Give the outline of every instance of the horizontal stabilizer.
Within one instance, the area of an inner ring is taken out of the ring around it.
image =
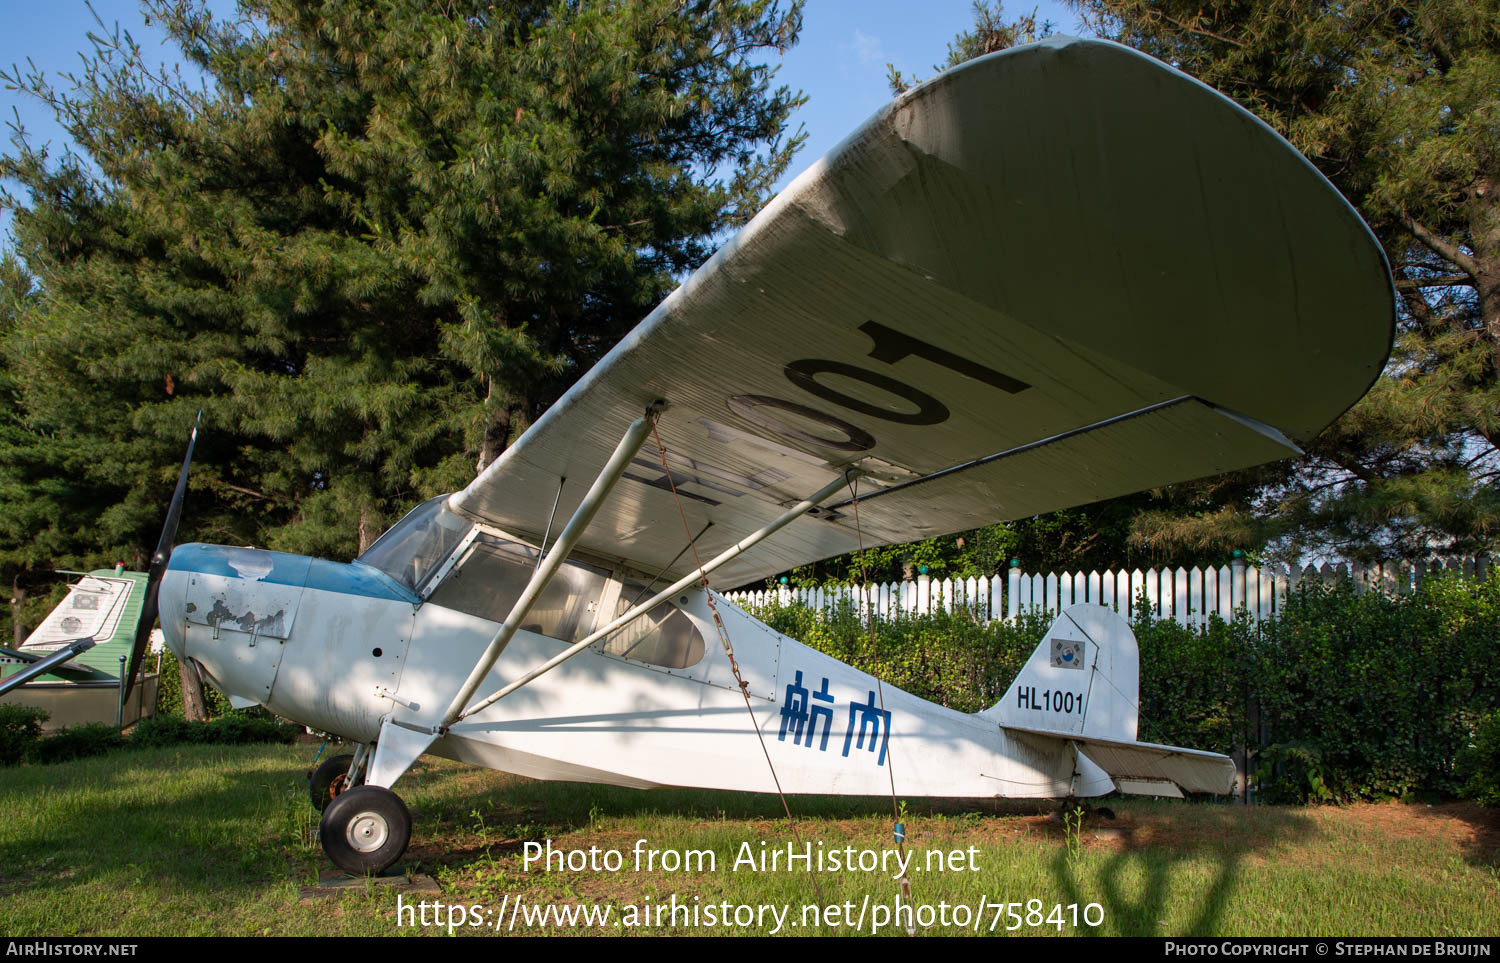
[[[1229,757],[1216,753],[1141,742],[1122,742],[1078,737],[1062,732],[1006,726],[1007,731],[1066,740],[1074,744],[1078,751],[1110,776],[1122,792],[1133,792],[1122,783],[1167,780],[1186,792],[1227,794],[1232,791],[1236,773],[1234,763]],[[1171,793],[1148,790],[1151,795],[1166,795]]]

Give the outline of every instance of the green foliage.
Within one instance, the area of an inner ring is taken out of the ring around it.
[[[43,709],[10,702],[0,703],[0,766],[10,766],[19,764],[27,758],[40,736],[42,723],[51,715]]]
[[[189,725],[202,730],[200,738],[196,741],[213,744],[238,745],[273,742],[290,744],[303,729],[295,724],[279,722],[261,710],[253,709],[242,712],[234,712],[214,718],[206,723]]]
[[[1137,605],[1132,624],[1138,644],[1141,665],[1138,737],[1143,741],[1230,753],[1243,741],[1247,693],[1245,655],[1253,629],[1245,618],[1227,622],[1213,615],[1207,633],[1184,627],[1173,620],[1157,618],[1144,603]]]
[[[40,736],[40,724],[48,715],[41,710],[0,703],[0,765],[14,765],[24,761],[36,764],[52,764],[91,757],[124,748],[145,749],[197,744],[240,745],[267,743],[291,743],[301,730],[298,726],[278,721],[262,710],[228,713],[204,723],[190,723],[176,715],[158,715],[143,720],[124,738],[112,724],[94,723],[65,728],[52,735]]]
[[[0,164],[16,244],[0,271],[0,576],[19,579],[60,564],[76,568],[121,561],[140,569],[155,539],[191,422],[200,408],[205,419],[180,538],[350,558],[417,500],[465,484],[711,251],[717,237],[758,209],[801,141],[782,132],[801,95],[775,86],[763,55],[796,42],[801,9],[765,0],[686,5],[670,0],[531,5],[383,0],[354,4],[253,0],[233,23],[218,22],[193,1],[152,0],[148,15],[209,79],[202,90],[153,73],[129,36],[102,30],[71,87],[21,71],[4,80],[50,105],[82,154],[57,157],[19,137]]]
[[[1132,524],[1143,512],[1188,511],[1239,497],[1240,491],[1203,489],[1147,492],[912,543],[875,547],[803,566],[788,572],[788,582],[795,587],[817,586],[826,581],[852,583],[865,581],[886,582],[914,578],[924,567],[934,579],[1004,576],[1013,557],[1021,560],[1027,571],[1083,571],[1156,566],[1168,562],[1184,566],[1218,564],[1227,554],[1218,543],[1206,543],[1189,551],[1176,546],[1170,556],[1162,554],[1161,547],[1132,540]]]
[[[977,712],[997,702],[1044,634],[1049,620],[1027,617],[1014,624],[1002,621],[985,624],[968,611],[938,612],[931,615],[903,614],[895,619],[876,621],[874,633],[851,604],[844,604],[825,616],[799,605],[773,603],[756,614],[773,629],[922,698],[964,712]]]
[[[1203,632],[1154,616],[1143,602],[1132,617],[1140,654],[1139,739],[1230,754],[1249,745],[1260,798],[1270,801],[1339,801],[1405,797],[1415,793],[1481,792],[1499,769],[1482,761],[1497,745],[1494,718],[1476,729],[1479,720],[1500,705],[1500,671],[1492,656],[1500,641],[1500,571],[1485,581],[1430,577],[1411,595],[1356,594],[1349,585],[1302,584],[1276,617],[1256,624],[1243,612],[1232,622],[1214,618]],[[826,615],[798,606],[771,605],[757,613],[774,629],[923,698],[964,712],[977,712],[998,702],[1044,634],[1051,620],[1028,616],[1017,623],[983,623],[965,611],[903,616],[869,627],[848,604]]]
[[[1081,833],[1085,811],[1081,805],[1063,812],[1067,857],[1070,862],[1076,862],[1082,851],[1082,842]]]
[[[1322,751],[1315,746],[1291,743],[1265,746],[1259,752],[1255,773],[1256,783],[1261,787],[1260,796],[1263,802],[1276,803],[1330,802],[1336,798],[1324,778],[1325,769]]]
[[[1271,0],[1069,0],[1095,32],[1151,54],[1238,100],[1300,149],[1357,208],[1383,245],[1395,276],[1399,315],[1391,363],[1363,400],[1315,439],[1298,439],[1307,456],[1061,513],[1099,522],[1076,527],[1060,517],[1063,538],[1007,549],[1038,570],[1115,567],[1168,559],[1184,566],[1221,558],[1235,548],[1280,555],[1335,554],[1355,560],[1425,556],[1435,548],[1458,554],[1493,552],[1500,541],[1500,172],[1500,127],[1494,123],[1494,91],[1500,88],[1500,7],[1495,0],[1358,0],[1337,5]],[[1026,14],[1007,22],[999,4],[975,0],[973,27],[955,38],[937,71],[1050,34],[1052,26]],[[975,574],[963,548],[949,539],[909,547],[903,558],[938,575]],[[854,577],[841,560],[793,577]],[[897,95],[915,83],[891,67],[888,81]],[[890,579],[889,566],[876,563],[869,578]],[[1016,524],[1052,528],[1050,515]]]
[[[1491,659],[1500,625],[1500,577],[1479,583],[1450,578],[1425,580],[1414,595],[1392,597],[1377,593],[1355,594],[1347,584],[1296,591],[1282,615],[1249,637],[1248,676],[1267,744],[1297,745],[1314,754],[1325,790],[1332,799],[1401,797],[1420,790],[1451,794],[1458,788],[1453,764],[1478,714],[1500,704],[1500,676]],[[1305,796],[1302,782],[1293,777],[1288,793]]]
[[[142,720],[131,732],[128,743],[133,747],[149,748],[183,744],[213,744],[236,745],[259,743],[291,743],[302,729],[293,724],[278,721],[263,709],[255,708],[249,710],[233,711],[216,717],[205,723],[188,722],[178,715],[164,714]]]
[[[158,714],[141,720],[131,731],[130,740],[131,747],[148,748],[155,748],[200,742],[199,733],[207,724],[187,722],[181,715],[165,713],[158,710]]]
[[[63,729],[38,741],[28,756],[28,762],[39,764],[53,764],[100,755],[123,747],[125,742],[114,725],[104,723],[90,723]]]
[[[975,58],[997,52],[1021,44],[1030,43],[1051,36],[1054,24],[1047,22],[1037,23],[1035,10],[1010,22],[1004,21],[1002,3],[996,2],[992,7],[988,0],[974,0],[973,7],[975,25],[973,29],[962,33],[948,47],[948,56],[944,62],[933,67],[934,72],[940,72]],[[921,82],[918,78],[906,78],[892,65],[888,64],[888,82],[892,93],[899,96],[911,87]]]
[[[1461,750],[1456,761],[1456,773],[1459,783],[1459,795],[1488,807],[1500,807],[1500,709],[1482,718],[1475,730],[1472,743]]]

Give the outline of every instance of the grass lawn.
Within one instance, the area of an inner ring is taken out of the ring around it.
[[[1118,935],[1492,935],[1500,931],[1500,817],[1465,804],[1376,804],[1296,809],[1126,800],[1112,800],[1117,819],[1089,821],[1078,834],[1029,805],[912,807],[906,818],[915,902],[933,916],[926,932],[1005,931]],[[444,926],[397,925],[397,893],[369,886],[331,898],[302,900],[299,893],[332,867],[322,856],[303,781],[315,748],[194,746],[0,770],[0,930],[6,935],[390,935],[448,931]],[[736,857],[786,851],[791,835],[776,797],[687,790],[641,791],[533,781],[429,759],[397,786],[416,818],[406,869],[435,877],[443,893],[401,897],[406,902],[439,900],[487,923],[517,911],[514,932],[765,933],[778,929],[775,913],[763,911],[745,926],[706,925],[710,906],[782,907],[781,933],[851,933],[861,913],[865,933],[897,896],[896,882],[880,871],[753,870]],[[792,799],[801,841],[826,854],[889,849],[892,819],[889,799]],[[621,869],[523,870],[524,842],[549,840],[578,863],[618,852]],[[611,908],[607,926],[527,922],[525,913],[577,904]],[[663,871],[659,861],[690,850],[702,853],[693,866]],[[634,869],[635,849],[658,852],[656,869]],[[945,868],[923,866],[929,850],[944,851]],[[678,923],[654,915],[676,899]],[[489,929],[459,926],[454,933],[489,934]],[[885,933],[905,932],[887,918]]]

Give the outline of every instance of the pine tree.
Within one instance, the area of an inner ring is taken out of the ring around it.
[[[37,479],[67,477],[85,507],[52,507],[79,527],[96,554],[131,547],[140,559],[153,545],[190,422],[201,407],[206,423],[181,536],[348,558],[419,498],[464,485],[706,254],[719,233],[757,210],[799,143],[781,133],[800,96],[774,87],[757,54],[794,43],[801,14],[769,0],[730,2],[479,3],[388,0],[356,4],[263,0],[242,5],[246,20],[221,23],[193,3],[158,0],[150,13],[210,80],[202,88],[145,70],[129,36],[105,37],[71,90],[34,75],[6,78],[53,104],[83,155],[53,158],[21,141],[0,166],[24,191],[12,198],[18,274],[36,283],[11,297],[3,371],[17,402],[14,431],[46,461],[18,501],[34,497]],[[3,535],[14,546],[47,534],[24,526]]]

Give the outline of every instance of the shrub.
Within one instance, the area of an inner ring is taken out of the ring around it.
[[[142,721],[132,732],[128,742],[131,747],[150,748],[187,744],[245,744],[275,742],[290,743],[301,729],[294,724],[280,723],[262,708],[234,711],[202,723],[191,723],[176,715],[160,715]]]
[[[1292,594],[1280,615],[1249,636],[1246,685],[1258,708],[1264,743],[1297,747],[1303,755],[1296,765],[1280,767],[1271,777],[1283,784],[1265,786],[1281,799],[1399,798],[1422,790],[1451,796],[1459,789],[1454,767],[1457,754],[1468,743],[1472,719],[1500,704],[1500,677],[1489,658],[1500,630],[1500,579],[1477,582],[1448,578],[1428,578],[1412,595],[1357,594],[1348,583],[1331,586],[1314,585]]]
[[[1132,625],[1137,640],[1140,660],[1138,738],[1142,741],[1195,748],[1229,754],[1243,744],[1246,727],[1246,645],[1254,627],[1243,617],[1228,623],[1213,615],[1206,632],[1182,626],[1173,620],[1156,618],[1144,604],[1137,609]]]
[[[182,716],[183,708],[178,661],[170,650],[164,650],[161,656],[161,666],[157,689],[156,712],[160,714]],[[234,711],[227,698],[205,681],[203,688],[206,712],[210,718],[230,713]]]
[[[1500,807],[1500,710],[1488,714],[1478,723],[1472,742],[1459,752],[1456,762],[1456,771],[1460,781],[1459,795],[1487,807]]]
[[[1286,599],[1276,618],[1255,623],[1243,612],[1232,622],[1213,617],[1206,629],[1188,629],[1139,607],[1131,620],[1140,650],[1140,740],[1229,753],[1248,745],[1262,799],[1299,802],[1402,797],[1419,791],[1493,799],[1500,781],[1500,724],[1493,721],[1500,702],[1500,661],[1491,656],[1500,643],[1500,571],[1499,566],[1488,580],[1430,577],[1412,594],[1357,593],[1348,581],[1330,586],[1307,580]],[[771,628],[929,701],[970,713],[987,708],[1001,697],[1052,621],[1038,616],[986,624],[961,610],[877,621],[873,633],[850,604],[826,614],[773,602],[756,612]]]
[[[126,744],[113,725],[102,723],[91,723],[72,727],[68,727],[55,734],[40,740],[33,748],[29,757],[32,762],[47,764],[59,763],[103,754]]]
[[[253,709],[246,712],[233,712],[217,717],[202,725],[203,735],[201,741],[218,744],[245,744],[274,742],[291,743],[301,728],[291,724],[279,723],[263,710]]]
[[[27,758],[40,736],[42,723],[50,717],[49,713],[39,708],[13,703],[0,703],[0,765],[10,766],[19,764]]]
[[[963,712],[977,712],[997,703],[1043,635],[1051,620],[1027,616],[1014,623],[1002,621],[986,623],[966,610],[941,611],[928,615],[901,613],[894,618],[875,621],[874,632],[852,603],[847,600],[825,615],[799,605],[782,605],[774,600],[755,614],[774,630],[922,698]]]
[[[199,742],[204,725],[189,723],[179,715],[160,714],[143,719],[132,729],[128,739],[129,746],[137,748],[155,748]]]

